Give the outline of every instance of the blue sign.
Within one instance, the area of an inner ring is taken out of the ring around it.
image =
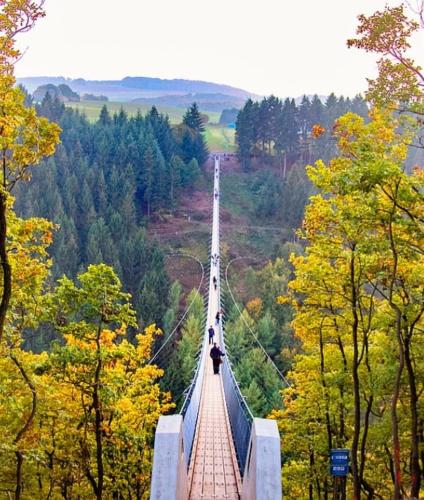
[[[331,475],[335,476],[339,476],[343,477],[348,475],[349,470],[349,466],[347,465],[332,465],[331,463],[330,467],[330,471]]]
[[[346,476],[349,471],[349,449],[331,449],[330,454],[330,471],[331,475],[338,476]]]

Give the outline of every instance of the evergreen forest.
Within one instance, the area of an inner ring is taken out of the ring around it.
[[[38,109],[39,114],[59,124],[61,128],[61,142],[53,156],[32,172],[32,183],[20,185],[16,191],[16,212],[23,217],[36,216],[45,218],[55,223],[57,231],[49,251],[53,261],[52,279],[66,275],[73,278],[89,264],[106,263],[114,268],[127,292],[131,294],[141,324],[157,323],[162,326],[162,320],[168,304],[168,289],[170,284],[164,266],[164,256],[160,247],[146,238],[146,227],[151,219],[162,211],[172,211],[177,205],[182,192],[187,195],[198,177],[208,154],[202,134],[203,126],[196,104],[187,111],[182,124],[176,130],[172,130],[167,117],[159,114],[154,106],[146,117],[128,118],[123,110],[111,117],[105,105],[97,122],[91,125],[84,116],[47,95]],[[47,347],[43,336],[37,336],[36,343],[29,344],[35,348]]]

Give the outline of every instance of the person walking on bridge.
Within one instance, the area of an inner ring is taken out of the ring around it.
[[[218,310],[215,317],[215,324],[218,325],[219,325],[221,314],[220,310],[219,312]]]
[[[210,357],[212,358],[213,366],[213,370],[214,374],[219,374],[219,367],[222,362],[221,357],[225,355],[220,349],[215,342],[210,352]]]
[[[213,278],[213,282],[214,288],[216,291],[217,287],[217,280],[215,276]]]
[[[212,325],[211,325],[208,330],[209,338],[209,345],[213,343],[214,331],[214,329]]]

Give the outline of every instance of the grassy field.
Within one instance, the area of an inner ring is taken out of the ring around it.
[[[151,109],[151,105],[135,103],[103,102],[94,101],[83,101],[81,102],[67,103],[67,105],[79,110],[85,114],[90,121],[95,121],[99,116],[101,108],[106,104],[111,114],[118,112],[122,107],[129,116],[135,116],[139,110],[144,115]],[[209,123],[206,127],[206,138],[210,151],[230,152],[234,152],[234,140],[235,130],[215,125],[210,125],[219,122],[220,112],[207,112],[209,119]],[[181,123],[185,110],[180,108],[157,106],[159,112],[168,115],[172,124]]]
[[[235,130],[226,127],[216,126],[207,126],[205,134],[209,149],[213,152],[215,151],[224,152],[235,152]]]
[[[104,104],[106,104],[111,114],[118,112],[122,108],[126,111],[129,116],[135,116],[139,110],[144,115],[153,107],[149,104],[131,103],[90,101],[83,101],[79,102],[66,103],[67,105],[84,112],[90,121],[94,121],[98,118],[100,111]],[[158,111],[169,116],[171,123],[175,124],[180,123],[186,110],[182,108],[178,108],[161,106],[157,106]],[[219,121],[220,113],[216,112],[207,112],[210,122],[216,123]]]

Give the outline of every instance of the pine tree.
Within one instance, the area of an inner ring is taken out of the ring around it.
[[[305,94],[302,99],[301,103],[299,107],[299,120],[300,132],[302,141],[306,141],[310,132],[310,117],[309,119],[311,103],[309,99]]]
[[[108,109],[106,105],[103,105],[100,112],[99,117],[99,123],[102,127],[106,127],[110,125],[111,125],[112,121]]]
[[[238,158],[244,169],[248,170],[250,168],[251,158],[254,153],[257,138],[256,137],[257,111],[257,105],[249,98],[246,102],[243,108],[239,111],[236,122],[236,141]]]
[[[200,166],[203,166],[208,157],[208,151],[205,139],[203,134],[205,129],[203,120],[196,103],[192,103],[194,104],[188,109],[183,118],[183,124],[184,126],[182,140],[180,145],[182,152],[182,158],[186,164],[194,158],[195,158]]]
[[[194,102],[190,108],[187,111],[183,117],[183,124],[195,131],[199,133],[204,133],[205,129],[204,123],[199,110],[197,103]]]

